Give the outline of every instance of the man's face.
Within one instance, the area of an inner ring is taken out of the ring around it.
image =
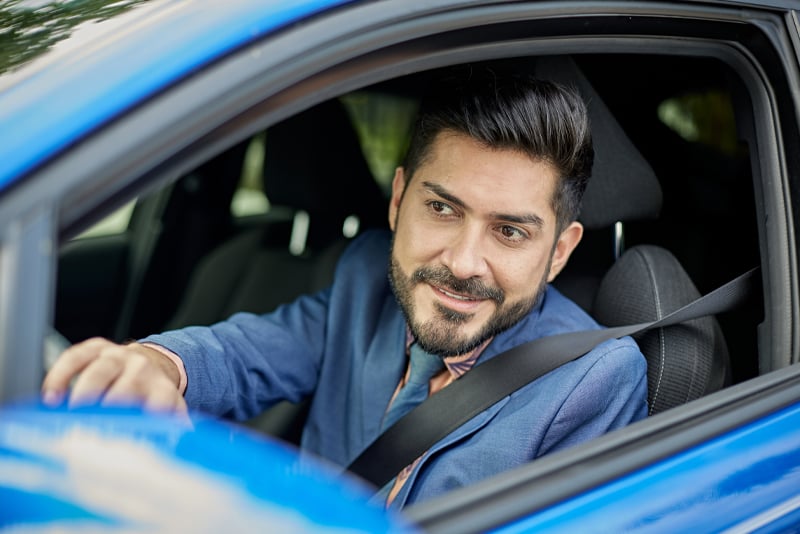
[[[443,131],[435,139],[428,156],[407,185],[402,169],[397,169],[388,219],[394,233],[391,257],[390,278],[397,298],[415,337],[428,352],[448,356],[469,352],[490,337],[514,325],[534,306],[546,283],[558,274],[582,235],[582,227],[575,222],[556,236],[556,217],[551,204],[557,178],[553,165],[512,150],[499,150],[487,148],[467,136]]]

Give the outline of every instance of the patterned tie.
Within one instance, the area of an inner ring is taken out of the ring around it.
[[[398,393],[384,417],[382,430],[388,428],[404,415],[427,398],[429,389],[429,380],[444,368],[444,363],[441,357],[427,353],[415,342],[410,349],[410,375],[408,380]]]

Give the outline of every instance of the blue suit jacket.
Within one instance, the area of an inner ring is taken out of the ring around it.
[[[302,440],[302,448],[345,467],[379,434],[382,416],[406,367],[405,348],[406,324],[388,282],[387,272],[390,237],[387,232],[371,232],[354,241],[340,260],[332,287],[318,294],[303,297],[267,315],[239,314],[210,327],[191,327],[147,338],[176,352],[184,361],[189,379],[185,398],[191,408],[238,419],[252,417],[279,400],[298,401],[313,394],[311,409]],[[542,455],[596,437],[646,416],[646,363],[635,343],[628,338],[605,342],[586,355],[555,370],[517,391],[469,421],[427,452],[392,504],[396,507],[429,498],[527,462]],[[572,302],[550,286],[538,306],[512,328],[496,337],[481,355],[478,364],[518,344],[555,333],[595,328],[599,325]]]

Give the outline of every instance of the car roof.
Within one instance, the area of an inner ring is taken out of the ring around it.
[[[355,0],[232,0],[223,4],[214,0],[129,0],[113,4],[113,17],[100,10],[97,18],[88,20],[51,38],[56,42],[41,55],[26,64],[0,74],[0,120],[3,142],[0,146],[0,192],[68,147],[127,110],[218,59],[262,37],[289,25]],[[783,7],[797,6],[797,0],[736,0],[737,4]],[[26,1],[5,9],[42,9],[42,2]],[[16,34],[33,34],[43,28],[26,28]]]
[[[127,2],[128,8],[110,18],[87,20],[52,37],[55,42],[45,52],[29,62],[0,75],[0,120],[3,142],[0,146],[0,190],[4,189],[85,136],[130,108],[229,53],[283,27],[345,3],[350,0],[300,0],[289,2],[278,0],[233,0],[223,3],[212,0],[152,0],[147,2]],[[48,30],[45,24],[42,28],[23,28],[16,35]],[[40,9],[23,5],[8,9]]]

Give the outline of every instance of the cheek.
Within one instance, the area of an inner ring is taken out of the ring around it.
[[[442,244],[453,238],[446,236],[441,227],[434,225],[427,225],[418,218],[409,213],[401,212],[397,222],[394,238],[395,244],[396,256],[403,266],[413,263],[429,263],[444,249]]]
[[[409,231],[408,225],[402,224],[398,224],[394,233],[392,254],[395,260],[407,277],[419,266],[421,253],[418,248],[422,242],[419,238]]]
[[[507,299],[514,301],[532,294],[537,291],[542,279],[546,274],[546,270],[548,263],[549,251],[543,254],[529,255],[522,257],[509,257],[493,262],[493,273],[497,284],[505,291]]]

